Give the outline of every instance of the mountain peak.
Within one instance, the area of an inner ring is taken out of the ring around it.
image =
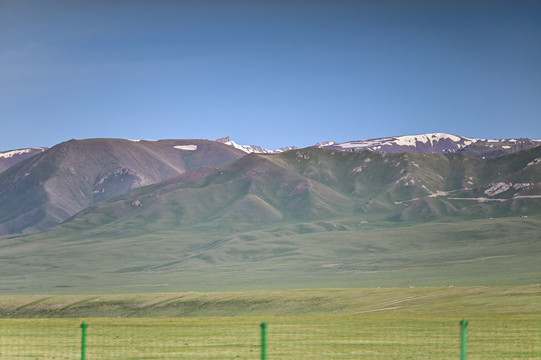
[[[228,136],[214,140],[216,141],[243,151],[248,154],[252,153],[263,154],[275,154],[294,149],[298,149],[296,146],[292,146],[271,150],[255,145],[240,145],[236,143]]]

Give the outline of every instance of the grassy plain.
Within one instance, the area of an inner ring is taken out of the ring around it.
[[[364,224],[355,219],[299,223],[224,233],[220,227],[200,229],[195,227],[180,231],[165,231],[139,235],[131,228],[119,228],[113,223],[109,229],[82,231],[65,227],[28,237],[12,236],[0,238],[0,259],[2,266],[0,277],[0,294],[81,294],[210,291],[215,292],[310,288],[421,287],[495,285],[527,285],[541,282],[541,233],[541,218],[532,216],[527,218],[512,217],[463,221],[450,220],[413,225],[384,223],[375,218]]]
[[[493,286],[459,287],[321,289],[277,290],[235,292],[195,292],[173,293],[66,295],[8,295],[0,296],[0,318],[31,318],[140,317],[218,317],[254,316],[269,317],[309,316],[356,316],[381,312],[388,312],[395,316],[424,316],[437,318],[490,317],[525,317],[538,315],[541,296],[541,285],[499,287]]]
[[[268,323],[268,359],[326,358],[331,359],[460,359],[460,323],[454,319],[436,319],[425,317],[410,317],[374,314],[363,317],[296,317],[264,318]],[[201,359],[259,359],[261,343],[260,317],[235,317],[231,318],[195,318],[171,319],[167,318],[137,319],[92,319],[88,321],[87,336],[87,359],[165,359],[178,358]],[[68,319],[27,321],[13,320],[0,322],[3,331],[0,343],[0,351],[3,359],[26,359],[79,358],[81,335],[80,320]],[[527,320],[475,319],[469,323],[468,359],[538,359],[541,354],[540,336],[541,328],[539,318]]]
[[[226,293],[155,294],[86,296],[5,296],[1,298],[4,316],[19,316],[27,319],[0,319],[0,354],[3,359],[76,358],[80,355],[81,323],[87,321],[87,359],[156,359],[169,358],[212,359],[260,359],[261,322],[268,322],[268,359],[327,358],[332,359],[458,359],[460,355],[460,319],[468,317],[468,359],[538,359],[541,355],[541,315],[539,311],[540,286],[515,287],[416,288],[386,289],[320,289]],[[57,318],[44,320],[44,315]]]

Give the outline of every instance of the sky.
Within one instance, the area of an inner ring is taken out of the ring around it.
[[[477,138],[541,138],[541,1],[537,0],[271,0],[174,0],[64,0],[0,0],[0,151],[29,147],[50,146],[72,139],[101,138],[152,139],[215,139],[229,135],[237,144],[256,145],[271,149],[294,145],[302,147],[325,141],[347,141],[391,136],[441,132]]]

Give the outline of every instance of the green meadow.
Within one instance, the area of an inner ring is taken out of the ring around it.
[[[67,226],[31,236],[5,236],[0,239],[0,259],[3,263],[0,278],[0,293],[5,294],[93,294],[165,292],[214,292],[314,288],[346,288],[471,286],[528,285],[540,283],[541,263],[541,218],[536,215],[527,218],[511,217],[462,221],[451,220],[412,225],[391,226],[380,219],[369,219],[368,223],[359,223],[359,219],[344,218],[326,221],[273,225],[261,228],[224,231],[210,227],[203,229],[194,227],[181,231],[163,231],[138,235],[128,228],[119,228],[120,224],[112,224],[110,229],[81,231]]]
[[[321,289],[220,293],[166,293],[123,295],[109,295],[3,296],[0,300],[4,319],[0,319],[0,354],[3,359],[26,359],[79,358],[81,351],[81,323],[88,323],[86,359],[151,359],[174,358],[207,359],[258,359],[261,355],[261,322],[267,322],[268,359],[324,358],[339,359],[460,359],[460,319],[468,318],[468,359],[538,359],[541,355],[541,316],[539,312],[540,286],[522,286],[517,287],[477,287],[366,289]]]

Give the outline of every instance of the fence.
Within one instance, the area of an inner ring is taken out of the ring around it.
[[[0,320],[0,359],[76,359],[87,360],[110,359],[278,359],[434,359],[541,359],[541,321],[528,319],[498,320],[450,321],[439,321],[426,318],[397,321],[391,318],[327,317],[290,318],[272,318],[268,323],[252,318],[186,318],[164,319],[93,319],[82,324],[81,320],[67,319],[46,319]]]

